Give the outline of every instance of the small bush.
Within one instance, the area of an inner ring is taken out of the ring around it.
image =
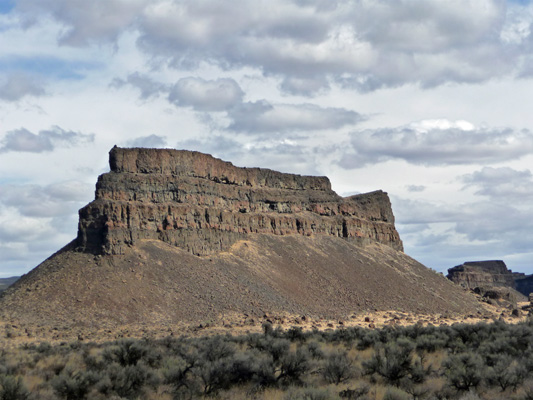
[[[204,339],[200,346],[198,350],[200,359],[204,359],[208,361],[213,362],[225,358],[229,357],[235,354],[236,349],[234,344],[228,341],[225,337],[221,336],[215,336],[213,337],[209,337]]]
[[[299,348],[295,351],[291,351],[283,355],[280,359],[279,374],[277,378],[278,381],[287,384],[300,383],[303,375],[309,370],[309,361],[310,357],[308,352],[301,348]]]
[[[522,384],[527,375],[527,371],[525,367],[517,362],[514,357],[506,355],[500,355],[497,360],[494,366],[488,368],[487,373],[487,383],[492,386],[498,386],[503,391],[510,387],[514,391]]]
[[[266,336],[272,336],[273,332],[274,334],[274,329],[271,323],[267,321],[265,322],[263,322],[262,326],[263,334]]]
[[[106,372],[108,379],[101,381],[99,389],[102,393],[115,393],[121,397],[130,398],[138,397],[143,391],[143,387],[146,385],[155,384],[155,377],[147,366],[144,363],[140,362],[135,365],[129,365],[124,367],[116,363],[110,365]]]
[[[260,390],[266,387],[274,386],[277,382],[276,373],[276,369],[274,364],[271,358],[260,357],[260,358],[254,360],[255,363],[254,368],[254,376],[252,381],[254,384],[256,389]]]
[[[425,351],[429,353],[432,353],[436,351],[444,348],[446,344],[446,338],[438,336],[434,334],[422,334],[416,338],[416,351]]]
[[[478,387],[482,382],[484,375],[484,366],[482,358],[477,354],[468,352],[456,355],[452,355],[444,361],[443,366],[445,369],[445,375],[447,378],[450,385],[460,391],[467,391]]]
[[[361,385],[353,389],[346,389],[339,392],[339,397],[343,399],[354,400],[361,399],[361,400],[369,398],[367,396],[370,390],[370,386],[366,382]]]
[[[363,362],[363,367],[368,375],[376,374],[384,378],[387,383],[398,385],[401,380],[410,374],[412,367],[412,353],[414,346],[409,340],[399,340],[376,348],[374,355],[367,362]]]
[[[51,384],[57,394],[61,397],[67,400],[72,400],[85,399],[91,387],[100,380],[100,376],[96,372],[88,371],[72,371],[68,369],[62,371],[59,375],[52,380]]]
[[[347,355],[346,351],[337,351],[328,355],[323,370],[322,374],[326,382],[335,384],[337,385],[341,383],[354,377],[355,373],[355,369],[352,362]]]
[[[16,377],[9,375],[0,376],[0,400],[25,400],[29,397],[29,392],[23,383],[21,377]]]
[[[324,358],[325,357],[324,352],[323,352],[319,343],[315,341],[311,341],[307,343],[307,350],[312,358],[312,359],[316,360],[320,360]]]
[[[306,338],[306,336],[301,327],[297,327],[293,326],[293,327],[289,328],[286,333],[285,336],[291,341],[297,341],[304,342]]]
[[[105,349],[103,355],[104,359],[109,363],[116,362],[124,367],[128,366],[135,365],[140,361],[143,360],[148,364],[153,366],[157,365],[160,360],[161,356],[158,352],[147,344],[139,340],[127,339],[123,339],[112,346]]]
[[[226,358],[227,359],[221,359],[214,361],[209,361],[193,369],[192,373],[201,379],[203,385],[203,389],[202,391],[204,395],[211,395],[216,393],[220,390],[229,388],[232,382],[232,363],[230,359]]]
[[[357,350],[364,350],[377,345],[380,341],[379,334],[377,331],[373,330],[366,330],[361,336],[356,346]]]
[[[191,370],[192,366],[183,359],[179,357],[175,357],[166,361],[162,371],[163,375],[163,379],[164,383],[172,386],[174,392],[180,391],[183,387],[187,387],[189,385],[188,378],[189,371]]]
[[[287,339],[279,338],[270,338],[262,339],[254,344],[256,349],[260,351],[263,351],[271,355],[275,364],[279,361],[281,357],[289,352],[290,343]]]

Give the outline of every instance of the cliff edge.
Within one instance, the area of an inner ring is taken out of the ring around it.
[[[488,261],[469,261],[455,267],[448,269],[448,273],[447,278],[456,283],[466,288],[473,289],[477,287],[506,287],[515,289],[515,281],[513,272],[507,268],[506,264],[501,260],[490,260]]]
[[[487,261],[473,261],[467,262],[449,269],[447,278],[456,283],[468,289],[482,289],[484,290],[496,288],[500,289],[505,288],[510,290],[514,297],[525,299],[516,293],[515,290],[527,297],[533,290],[533,276],[522,273],[514,272],[508,268],[502,260],[489,260]]]
[[[287,174],[261,168],[239,168],[209,155],[190,151],[165,149],[123,148],[114,147],[110,152],[110,172],[100,176],[97,182],[95,200],[80,210],[77,246],[80,251],[98,254],[123,254],[126,247],[144,239],[156,239],[186,250],[195,255],[209,255],[228,249],[232,244],[249,234],[264,233],[279,235],[297,234],[304,236],[324,235],[343,238],[355,242],[365,244],[375,241],[403,251],[402,243],[394,225],[394,217],[387,193],[380,191],[343,198],[332,191],[329,178]]]

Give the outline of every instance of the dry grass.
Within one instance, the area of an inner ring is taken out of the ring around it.
[[[75,341],[92,342],[103,342],[120,338],[149,338],[154,339],[166,337],[170,335],[177,337],[183,335],[194,337],[207,335],[222,334],[242,335],[249,333],[257,333],[262,331],[262,324],[268,321],[274,321],[273,328],[287,329],[294,326],[306,331],[317,330],[321,331],[354,327],[377,329],[389,326],[408,326],[416,324],[423,326],[433,325],[437,326],[452,325],[456,323],[467,323],[472,324],[497,320],[502,320],[508,323],[517,323],[525,321],[529,317],[525,314],[518,318],[511,315],[511,311],[506,307],[498,306],[480,302],[483,311],[478,314],[456,315],[441,315],[419,314],[394,311],[359,312],[344,320],[334,319],[316,318],[286,313],[265,315],[261,317],[251,317],[247,314],[227,313],[209,321],[190,323],[165,324],[164,326],[141,324],[130,324],[102,329],[97,327],[87,327],[82,329],[78,327],[37,326],[33,324],[15,319],[0,321],[0,326],[4,327],[4,335],[0,334],[0,348],[18,347],[25,344],[48,342],[52,344]]]
[[[529,323],[519,327],[501,324],[470,327],[462,325],[456,328],[447,329],[431,328],[417,335],[417,329],[387,329],[377,334],[370,347],[361,350],[358,344],[370,331],[355,330],[351,332],[310,333],[301,340],[296,339],[291,342],[289,352],[295,353],[299,350],[308,351],[309,347],[319,349],[318,353],[308,352],[309,365],[301,380],[292,382],[276,381],[260,389],[251,381],[235,384],[229,388],[220,390],[209,398],[226,399],[274,399],[301,398],[308,389],[317,393],[330,393],[332,399],[345,390],[355,390],[367,386],[368,398],[379,400],[386,398],[387,393],[403,398],[407,392],[418,393],[417,397],[423,399],[426,394],[444,393],[450,399],[460,399],[462,393],[453,389],[444,370],[443,363],[453,350],[458,333],[470,332],[472,340],[488,341],[508,337],[514,332],[527,332],[532,335],[533,326]],[[54,383],[58,376],[74,376],[79,373],[97,371],[100,377],[112,376],[111,358],[104,362],[103,354],[119,347],[126,342],[118,342],[98,344],[84,344],[79,341],[58,346],[44,345],[2,349],[0,367],[8,369],[10,375],[22,377],[24,385],[33,395],[30,399],[58,399]],[[174,365],[164,361],[165,357],[180,358],[184,353],[171,353],[185,347],[188,354],[195,354],[201,364],[207,362],[202,349],[206,349],[206,343],[226,343],[242,356],[263,352],[255,360],[260,360],[267,355],[265,347],[256,347],[257,341],[280,340],[286,342],[292,336],[286,331],[275,333],[237,337],[170,339],[160,341],[142,340],[137,343],[147,349],[147,355],[159,354],[163,358],[153,364],[143,358],[143,365],[158,377],[158,383],[152,386],[147,379],[140,398],[152,400],[169,400],[173,398],[171,382],[163,379],[168,368]],[[370,371],[362,365],[373,358],[380,347],[396,341],[411,344],[411,366],[422,357],[426,368],[425,381],[416,380],[410,374],[406,381],[392,381],[384,374]],[[328,383],[328,378],[322,372],[327,364],[329,354],[347,351],[353,374],[339,384]],[[517,399],[529,389],[526,383],[515,393],[509,388],[503,393],[488,379],[476,391],[484,399]],[[449,339],[442,341],[436,351],[416,350],[416,345],[426,343],[423,335],[442,335]],[[202,397],[203,385],[196,370],[190,378],[198,384],[194,398]],[[105,399],[107,395],[94,386],[89,397],[94,400]],[[477,345],[462,351],[488,351]],[[518,355],[516,360],[525,361],[522,355]],[[450,349],[443,347],[446,342],[450,345]],[[471,341],[465,340],[465,346]],[[531,370],[528,376],[533,376]]]

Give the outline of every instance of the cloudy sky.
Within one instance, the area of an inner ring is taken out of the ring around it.
[[[25,273],[77,236],[77,210],[93,199],[97,175],[108,171],[108,152],[113,145],[180,148],[207,152],[239,166],[271,168],[285,172],[328,176],[338,194],[347,195],[381,189],[389,193],[406,253],[440,272],[468,260],[503,259],[512,270],[533,273],[533,6],[530,1],[476,0],[236,0],[229,2],[214,0],[0,0],[0,277]]]

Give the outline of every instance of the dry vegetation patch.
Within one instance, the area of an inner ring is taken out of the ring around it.
[[[436,325],[385,326],[378,329],[354,326],[323,330],[304,330],[302,326],[293,326],[287,329],[263,321],[259,332],[236,334],[219,334],[136,339],[130,338],[99,342],[79,341],[28,343],[0,350],[0,399],[175,399],[206,398],[235,399],[376,399],[380,400],[407,399],[529,399],[533,394],[533,322],[526,321],[515,324],[496,321],[491,323]]]

